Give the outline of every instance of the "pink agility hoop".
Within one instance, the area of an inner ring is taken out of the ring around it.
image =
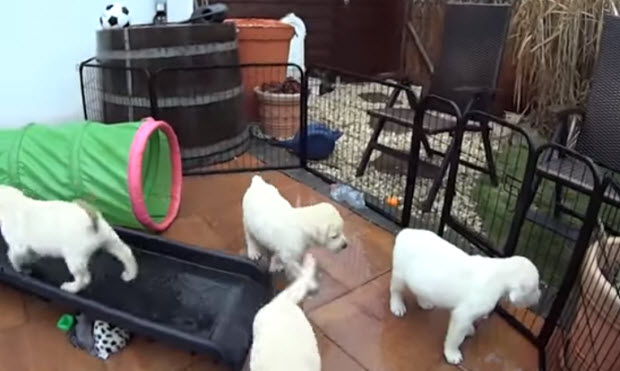
[[[133,212],[137,220],[146,228],[157,232],[161,232],[168,228],[176,217],[180,208],[182,181],[182,170],[180,149],[176,135],[170,125],[163,121],[157,121],[150,117],[143,119],[143,120],[135,135],[130,148],[128,168],[128,186],[129,196]],[[170,193],[170,203],[165,217],[161,222],[157,223],[152,219],[144,202],[142,171],[142,164],[144,152],[149,139],[159,129],[166,135],[170,149],[171,175],[172,179]]]

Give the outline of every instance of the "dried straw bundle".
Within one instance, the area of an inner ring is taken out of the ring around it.
[[[516,9],[513,17],[512,32],[514,39],[513,60],[516,64],[516,78],[514,94],[515,103],[521,111],[529,111],[534,120],[541,129],[551,129],[549,111],[550,107],[560,107],[572,106],[583,103],[587,94],[592,69],[599,46],[599,42],[603,24],[602,19],[604,14],[620,5],[620,0],[521,0]]]

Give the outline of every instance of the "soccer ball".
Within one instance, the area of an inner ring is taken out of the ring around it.
[[[107,5],[100,19],[100,23],[102,28],[106,29],[115,28],[121,28],[126,27],[130,25],[130,19],[129,12],[128,8],[118,3],[112,3],[114,4]]]

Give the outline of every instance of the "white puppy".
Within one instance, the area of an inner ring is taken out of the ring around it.
[[[129,247],[123,243],[113,229],[98,212],[79,202],[51,201],[41,201],[27,197],[18,189],[0,184],[0,227],[8,248],[8,258],[14,269],[19,272],[23,266],[39,256],[64,258],[70,273],[74,276],[74,281],[62,283],[61,289],[74,293],[80,291],[90,283],[91,277],[88,266],[91,255],[101,247],[121,261],[124,266],[124,271],[121,276],[124,281],[131,281],[136,277],[138,270],[137,264]]]
[[[347,247],[347,242],[343,232],[343,220],[335,207],[328,203],[321,203],[311,206],[294,208],[279,192],[273,185],[267,183],[259,176],[254,176],[249,187],[244,195],[242,204],[243,210],[243,221],[248,257],[253,260],[259,260],[263,251],[271,253],[270,272],[280,271],[285,267],[290,274],[291,264],[299,264],[307,249],[313,245],[322,246],[333,252],[337,252]]]
[[[485,317],[493,310],[500,299],[507,297],[511,303],[519,307],[526,307],[536,304],[540,297],[538,270],[527,258],[517,256],[506,258],[491,258],[479,256],[471,256],[432,232],[424,230],[405,229],[397,235],[393,255],[393,266],[390,290],[390,308],[393,314],[399,317],[407,313],[402,294],[405,287],[409,288],[416,296],[418,305],[427,310],[437,307],[451,309],[450,321],[444,344],[444,355],[448,363],[459,364],[463,358],[459,348],[465,337],[474,335],[474,322],[481,317]]]
[[[308,254],[304,258],[303,265],[296,274],[296,280],[288,287],[280,293],[269,303],[259,310],[254,319],[253,326],[253,342],[250,355],[250,371],[321,371],[321,360],[316,339],[311,325],[298,304],[308,293],[319,288],[316,279],[316,263],[312,255]]]

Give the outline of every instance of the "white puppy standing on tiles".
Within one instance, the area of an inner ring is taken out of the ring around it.
[[[401,317],[407,312],[402,294],[406,287],[416,296],[418,305],[423,309],[428,310],[437,307],[451,310],[450,320],[444,344],[444,355],[448,363],[457,364],[464,360],[459,348],[465,337],[475,334],[474,322],[492,312],[499,300],[505,297],[517,307],[528,307],[538,303],[540,295],[538,270],[527,258],[517,256],[506,258],[491,258],[479,256],[471,256],[432,232],[424,230],[406,229],[397,234],[393,255],[393,267],[390,288],[390,309],[395,316]]]
[[[269,270],[273,272],[279,271],[286,267],[290,274],[290,264],[298,265],[307,249],[314,245],[324,247],[333,252],[339,252],[347,246],[347,241],[343,233],[343,220],[336,208],[328,203],[319,203],[315,205],[303,207],[293,207],[279,192],[273,185],[266,183],[260,176],[256,175],[252,178],[250,186],[244,195],[242,203],[243,211],[243,221],[248,257],[253,260],[258,260],[264,251],[271,254],[271,258]]]

